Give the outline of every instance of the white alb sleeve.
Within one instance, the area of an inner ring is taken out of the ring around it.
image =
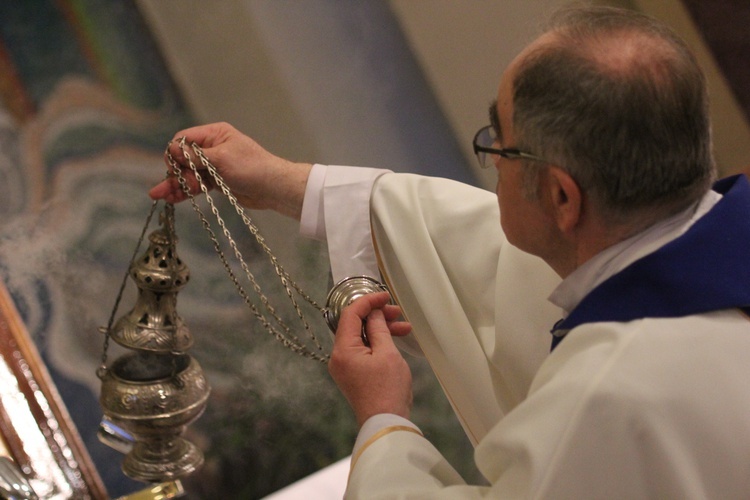
[[[300,231],[303,236],[327,241],[332,275],[334,283],[346,277],[361,275],[379,277],[379,272],[371,237],[369,204],[373,183],[379,177],[389,170],[357,167],[314,165],[308,180],[302,211]]]
[[[346,277],[364,275],[381,279],[371,235],[370,216],[370,200],[374,183],[381,175],[391,172],[388,170],[358,167],[330,166],[315,164],[309,176],[303,203],[300,228],[301,235],[327,242],[333,283],[336,283]],[[393,340],[399,348],[415,356],[421,356],[421,350],[412,334],[402,337],[397,337]]]
[[[300,232],[301,236],[322,241],[326,240],[324,212],[323,211],[323,191],[327,167],[325,165],[315,164],[312,168],[308,177],[303,202],[300,221]]]

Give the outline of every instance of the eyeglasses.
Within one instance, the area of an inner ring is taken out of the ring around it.
[[[494,166],[495,160],[493,156],[499,156],[510,160],[523,159],[546,162],[546,160],[538,156],[512,148],[497,148],[493,147],[498,143],[496,134],[492,126],[488,125],[480,129],[476,134],[473,140],[473,148],[479,162],[480,167],[485,169]]]

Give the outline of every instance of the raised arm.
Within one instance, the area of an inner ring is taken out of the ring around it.
[[[243,134],[227,123],[216,123],[186,129],[178,132],[169,147],[170,153],[182,168],[183,174],[188,181],[192,192],[197,192],[197,183],[178,144],[179,139],[185,136],[187,145],[195,143],[201,148],[243,206],[253,209],[270,209],[299,220],[307,181],[312,165],[305,163],[295,163],[276,156],[267,151],[251,138]],[[183,201],[186,197],[175,176],[170,176],[150,190],[149,195],[154,199],[163,199],[171,203]],[[193,157],[193,163],[200,168],[201,177],[210,187],[214,187],[197,158]]]

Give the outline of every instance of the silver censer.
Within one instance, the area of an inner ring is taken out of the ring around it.
[[[168,205],[162,217],[162,227],[149,235],[149,247],[130,267],[129,276],[138,287],[138,296],[134,307],[119,319],[107,333],[111,339],[132,352],[120,356],[109,366],[103,366],[98,373],[102,382],[100,400],[106,418],[132,436],[132,444],[122,464],[123,472],[131,478],[146,482],[159,482],[173,480],[192,473],[204,463],[203,454],[196,446],[182,437],[187,426],[202,414],[206,406],[210,388],[197,361],[186,352],[192,345],[192,335],[176,312],[177,293],[189,281],[189,270],[177,255],[173,221],[173,206]]]

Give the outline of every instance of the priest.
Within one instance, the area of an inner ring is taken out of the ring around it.
[[[346,308],[340,320],[329,370],[352,407],[360,425],[347,492],[350,498],[744,498],[750,490],[750,390],[748,386],[750,343],[750,187],[744,176],[715,181],[705,79],[687,45],[663,24],[633,11],[599,7],[560,10],[544,33],[516,57],[503,74],[487,126],[479,130],[473,144],[481,165],[498,170],[496,194],[450,181],[369,169],[292,163],[273,155],[226,123],[183,130],[176,135],[201,146],[245,207],[273,209],[301,220],[302,233],[328,241],[334,278],[366,274],[384,279],[407,320],[396,321],[386,294],[367,295]],[[475,461],[487,483],[468,485],[410,420],[411,377],[397,346],[425,354],[475,447]],[[186,198],[173,178],[154,186],[150,195],[176,203]],[[361,321],[366,320],[368,344],[362,343]],[[172,155],[184,163],[176,147]]]

